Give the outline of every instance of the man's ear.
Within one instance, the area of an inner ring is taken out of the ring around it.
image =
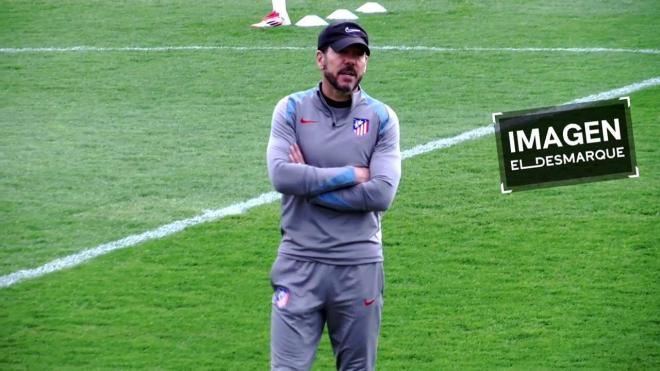
[[[317,50],[316,55],[316,62],[319,69],[322,70],[324,69],[324,60],[325,56],[323,52],[319,50]]]

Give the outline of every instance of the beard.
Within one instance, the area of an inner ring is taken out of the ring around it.
[[[360,83],[363,77],[358,77],[356,72],[353,67],[346,67],[338,71],[337,74],[333,74],[327,71],[327,66],[324,66],[324,76],[330,84],[337,90],[343,93],[352,93],[355,89]],[[356,77],[356,80],[354,84],[341,84],[338,80],[338,76],[341,74],[348,74]]]

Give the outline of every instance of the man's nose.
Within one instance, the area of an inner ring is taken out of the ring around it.
[[[357,61],[357,58],[351,55],[346,55],[343,60],[344,64],[349,65],[355,65]]]
[[[343,59],[345,63],[351,62],[352,63],[356,63],[359,57],[353,53],[347,52],[342,54]]]

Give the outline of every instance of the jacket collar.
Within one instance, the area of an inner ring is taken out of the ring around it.
[[[322,82],[319,82],[316,87],[315,91],[317,98],[315,101],[318,108],[323,110],[330,115],[330,108],[324,98],[321,90],[321,86]],[[352,95],[351,112],[357,107],[363,103],[365,99],[361,86],[358,86],[358,89],[355,90]]]

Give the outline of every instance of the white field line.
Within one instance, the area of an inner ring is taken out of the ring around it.
[[[381,47],[375,46],[371,49],[382,50],[407,51],[451,52],[520,52],[524,53],[533,52],[539,52],[543,53],[554,52],[577,53],[625,53],[648,54],[660,54],[660,50],[656,49],[622,48],[612,48],[590,47],[585,48],[565,47],[551,48],[529,47],[457,47],[440,47],[418,46],[383,46]]]
[[[252,208],[267,204],[280,199],[282,195],[276,192],[268,192],[248,200],[219,209],[206,211],[202,214],[188,219],[176,221],[162,226],[156,229],[133,235],[61,258],[56,259],[37,268],[21,270],[0,277],[0,288],[5,288],[25,280],[38,277],[64,269],[76,266],[85,262],[113,251],[134,246],[143,242],[168,236],[181,231],[189,227],[221,219],[228,216],[241,214]],[[463,142],[482,137],[494,132],[493,124],[477,128],[452,137],[441,139],[411,148],[402,152],[402,158],[406,159],[432,151],[453,146]],[[660,85],[660,77],[653,78],[619,88],[576,99],[566,103],[576,103],[593,100],[608,99],[619,97],[650,87]]]
[[[416,156],[421,154],[440,149],[449,147],[462,142],[479,138],[494,133],[494,125],[489,125],[470,130],[453,137],[440,139],[421,145],[416,146],[402,152],[402,158],[404,159]],[[569,104],[600,100],[610,99],[620,97],[647,88],[660,85],[660,76],[646,80],[619,88],[587,96],[570,101],[562,104]]]
[[[129,236],[119,240],[97,246],[66,257],[56,259],[37,268],[22,270],[0,277],[0,288],[7,287],[24,280],[39,277],[43,275],[78,265],[82,263],[113,251],[133,246],[143,242],[168,236],[181,231],[189,227],[224,218],[228,216],[241,214],[254,207],[270,203],[281,198],[280,194],[276,192],[269,192],[243,202],[237,203],[221,209],[209,210],[200,215],[188,219],[176,221],[162,226],[156,229]]]
[[[37,53],[96,52],[164,52],[187,51],[220,51],[224,50],[235,51],[272,51],[305,50],[314,51],[312,47],[288,46],[276,46],[272,47],[266,46],[208,46],[192,45],[187,46],[131,47],[102,47],[84,46],[62,47],[35,47],[13,48],[0,48],[0,54]],[[552,48],[528,47],[444,47],[422,46],[372,46],[370,49],[386,51],[418,51],[451,53],[470,52],[511,52],[528,53],[532,52],[543,53],[623,53],[646,54],[660,54],[659,49],[585,47],[581,48],[562,47]]]

